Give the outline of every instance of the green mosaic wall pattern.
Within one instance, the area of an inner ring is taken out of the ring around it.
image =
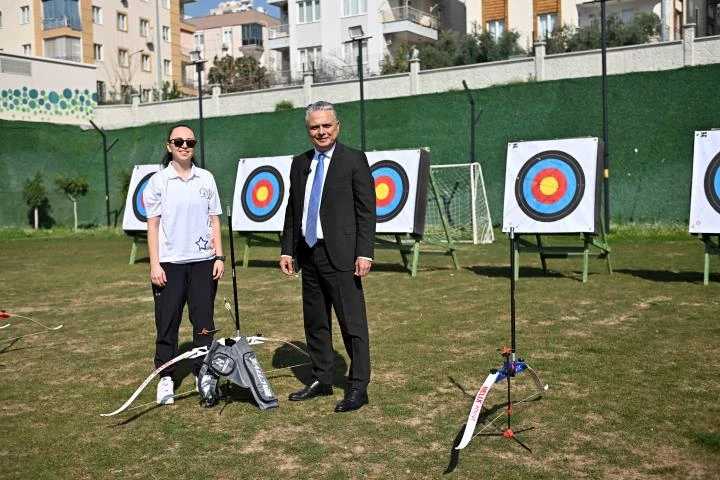
[[[37,89],[25,87],[12,89],[0,89],[0,113],[6,118],[13,120],[51,121],[60,117],[72,117],[77,119],[86,120],[92,118],[94,110],[97,105],[97,94],[86,89],[82,90],[66,88],[61,91]]]

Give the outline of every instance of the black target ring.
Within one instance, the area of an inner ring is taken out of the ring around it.
[[[709,162],[705,175],[704,182],[704,188],[707,200],[710,205],[716,212],[720,213],[720,152]]]
[[[553,150],[539,153],[526,162],[518,173],[515,184],[515,194],[519,207],[526,215],[534,220],[544,222],[555,222],[568,216],[577,208],[583,199],[585,187],[585,177],[581,166],[575,158],[565,152]],[[549,184],[546,193],[545,181]]]
[[[243,187],[241,195],[241,203],[243,210],[248,218],[255,222],[261,223],[270,220],[277,212],[281,207],[284,196],[284,182],[282,176],[278,170],[270,166],[265,165],[253,170],[248,176]]]
[[[147,212],[144,204],[143,193],[150,179],[156,172],[151,172],[146,175],[140,180],[133,193],[132,201],[133,211],[136,218],[141,222],[146,223],[147,221]]]

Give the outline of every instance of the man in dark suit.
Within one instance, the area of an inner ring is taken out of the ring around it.
[[[319,101],[306,108],[306,127],[314,148],[293,158],[290,174],[290,188],[282,239],[280,269],[288,276],[301,268],[304,325],[308,350],[313,365],[311,385],[289,396],[290,401],[300,401],[332,394],[332,370],[334,357],[331,329],[331,305],[336,313],[344,344],[351,361],[347,388],[343,399],[335,408],[335,412],[345,412],[359,409],[368,402],[367,388],[370,378],[370,360],[368,326],[361,280],[371,270],[376,222],[374,181],[365,154],[337,142],[340,126],[334,106],[327,102]]]

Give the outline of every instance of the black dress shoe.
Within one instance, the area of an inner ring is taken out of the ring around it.
[[[366,391],[362,391],[356,388],[350,389],[350,391],[340,403],[338,403],[335,409],[335,412],[345,412],[352,411],[356,410],[360,408],[364,405],[369,403],[368,396]]]
[[[290,401],[300,401],[309,399],[320,396],[328,396],[333,394],[333,390],[331,385],[320,383],[317,379],[304,389],[300,391],[292,393],[288,396]]]

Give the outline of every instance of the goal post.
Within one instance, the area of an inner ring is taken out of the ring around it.
[[[466,164],[432,165],[431,169],[440,206],[443,210],[449,231],[453,241],[462,243],[485,244],[494,242],[494,237],[481,166],[478,162]],[[445,241],[445,234],[439,212],[435,206],[428,203],[424,237],[439,241]],[[428,202],[434,202],[433,198],[428,198]]]

